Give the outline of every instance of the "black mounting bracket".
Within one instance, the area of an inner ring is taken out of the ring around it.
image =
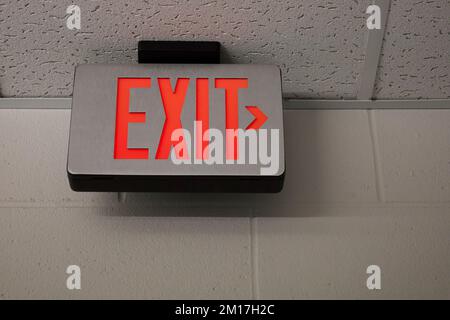
[[[143,40],[138,42],[138,63],[167,63],[190,64],[216,64],[220,63],[220,42],[214,41],[151,41]]]

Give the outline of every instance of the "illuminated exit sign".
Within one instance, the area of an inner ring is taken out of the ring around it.
[[[256,192],[276,192],[282,189],[284,177],[284,138],[280,71],[276,66],[256,65],[223,65],[142,64],[138,65],[81,65],[76,68],[73,97],[68,160],[68,174],[72,189],[79,191],[119,191]]]

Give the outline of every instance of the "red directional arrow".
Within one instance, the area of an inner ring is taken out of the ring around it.
[[[247,110],[256,118],[247,126],[246,130],[253,129],[257,130],[258,129],[265,123],[268,118],[259,108],[258,106],[246,106]]]

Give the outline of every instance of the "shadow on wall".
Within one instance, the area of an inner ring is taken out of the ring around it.
[[[262,216],[269,217],[292,216],[292,217],[329,215],[325,204],[340,202],[346,196],[351,197],[352,192],[345,194],[345,181],[338,181],[340,177],[354,172],[343,172],[347,163],[333,162],[333,150],[329,150],[329,146],[335,144],[336,139],[349,140],[344,137],[334,137],[331,131],[324,130],[323,126],[328,124],[330,117],[322,112],[314,111],[285,111],[285,134],[286,172],[284,188],[279,194],[193,194],[179,193],[175,194],[141,193],[127,193],[125,202],[119,205],[120,210],[113,210],[110,214],[129,216],[194,216],[205,217],[209,216],[242,217]],[[339,176],[334,175],[334,170],[341,171]],[[344,141],[352,148],[352,141]],[[352,157],[351,153],[345,157]]]

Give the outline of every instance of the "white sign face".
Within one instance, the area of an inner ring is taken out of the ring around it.
[[[282,104],[280,71],[277,67],[258,65],[208,65],[142,64],[138,65],[82,65],[76,68],[73,99],[68,161],[68,171],[72,187],[77,190],[125,190],[117,180],[121,179],[123,185],[133,183],[133,178],[152,185],[151,190],[164,190],[155,186],[159,183],[200,183],[196,181],[217,177],[229,182],[233,179],[241,181],[246,177],[255,181],[282,181],[284,174],[284,148]],[[208,179],[211,186],[220,191],[220,187],[214,185],[214,179]],[[82,186],[90,182],[98,187]]]

